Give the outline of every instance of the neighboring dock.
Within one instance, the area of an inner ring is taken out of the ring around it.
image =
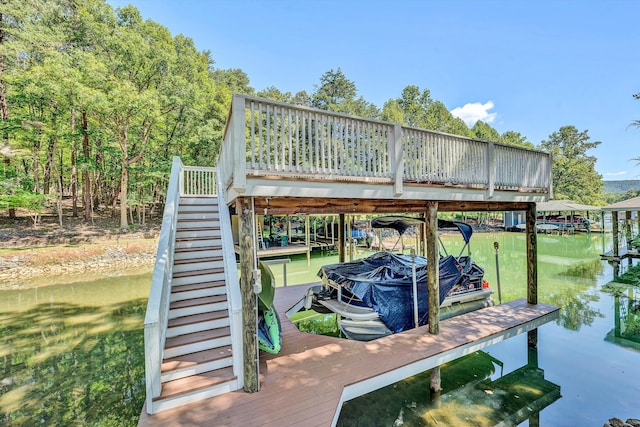
[[[287,317],[286,312],[302,299],[309,284],[277,288],[275,304],[280,316],[283,330],[283,348],[279,355],[260,354],[260,392],[246,393],[240,390],[149,416],[144,408],[138,426],[182,426],[205,425],[228,426],[250,425],[271,426],[322,426],[335,425],[343,402],[501,341],[536,328],[558,317],[559,308],[542,303],[530,304],[522,299],[441,321],[439,335],[429,334],[427,325],[422,327],[369,342],[361,342],[300,332]]]

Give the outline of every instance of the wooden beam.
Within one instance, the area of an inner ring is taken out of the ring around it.
[[[527,267],[527,301],[531,304],[537,304],[537,250],[536,207],[535,203],[530,203],[526,212],[526,237]]]
[[[338,213],[353,214],[378,214],[401,213],[421,213],[425,211],[427,204],[431,201],[417,200],[391,199],[362,199],[283,197],[270,197],[268,202],[266,197],[255,197],[255,207],[258,211],[268,208],[270,213],[275,215],[288,214],[334,214]],[[511,211],[523,211],[527,210],[529,203],[519,202],[484,202],[462,201],[439,201],[438,211],[443,212],[476,211],[488,212]]]
[[[439,289],[438,252],[437,243],[438,245],[438,227],[437,222],[438,202],[428,202],[425,215],[426,235],[427,284],[428,288],[428,316],[429,332],[436,335],[439,334],[439,318],[440,314]]]
[[[338,262],[341,263],[345,262],[345,213],[340,213],[338,217],[339,218],[338,225]]]
[[[236,210],[239,216],[239,228],[240,288],[242,299],[242,313],[244,384],[244,391],[251,393],[259,391],[259,368],[257,338],[257,297],[253,289],[254,273],[257,268],[255,263],[254,232],[253,210],[250,198],[236,198]]]
[[[617,211],[613,211],[612,214],[612,223],[613,245],[613,256],[617,258],[619,255],[619,235],[618,237],[619,229],[618,225],[619,217],[619,212]]]

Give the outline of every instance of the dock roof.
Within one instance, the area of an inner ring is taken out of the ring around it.
[[[635,197],[630,199],[625,200],[606,206],[601,209],[604,211],[640,211],[640,197]]]
[[[587,205],[575,203],[570,200],[551,200],[546,202],[540,202],[536,203],[536,210],[539,212],[551,212],[556,211],[560,212],[567,211],[571,212],[580,211],[598,211],[603,208],[597,206]]]

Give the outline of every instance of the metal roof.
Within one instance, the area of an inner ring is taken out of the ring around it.
[[[539,212],[551,212],[556,211],[560,212],[567,211],[571,212],[580,211],[598,211],[603,208],[597,206],[587,205],[575,203],[569,200],[551,200],[547,202],[536,203],[536,210]]]
[[[601,209],[604,211],[640,211],[640,197],[636,197],[618,202],[614,204],[606,206]]]

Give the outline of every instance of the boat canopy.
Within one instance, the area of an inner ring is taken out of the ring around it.
[[[413,312],[412,267],[415,262],[416,281],[418,285],[418,300],[419,326],[428,323],[428,300],[426,259],[422,257],[396,254],[388,252],[378,252],[364,259],[343,263],[332,264],[321,267],[318,276],[325,276],[359,299],[367,306],[375,310],[388,328],[395,333],[414,328]],[[462,273],[463,269],[455,258],[450,255],[439,259],[439,299],[440,305],[452,289],[458,286],[468,286],[469,276]]]
[[[399,232],[400,235],[403,235],[409,227],[416,225],[424,224],[424,219],[416,217],[394,216],[384,216],[373,219],[371,223],[372,228],[391,228]],[[450,229],[455,228],[462,234],[464,241],[468,244],[473,233],[472,227],[466,223],[446,220],[438,219],[438,229]]]

